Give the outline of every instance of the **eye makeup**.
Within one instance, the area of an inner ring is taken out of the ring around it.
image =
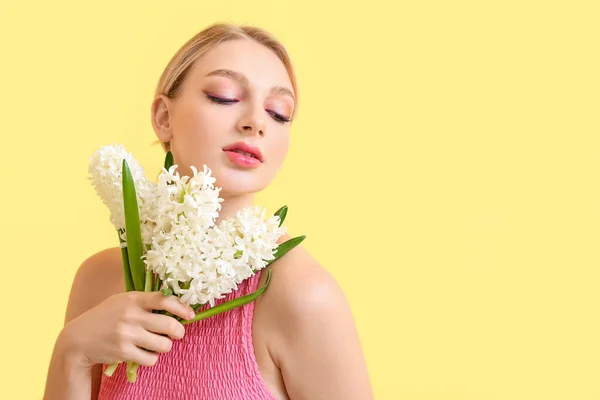
[[[230,98],[218,96],[213,95],[205,92],[206,95],[209,100],[215,103],[228,106],[233,105],[239,102],[240,100],[234,98]],[[267,113],[277,122],[282,123],[287,123],[291,122],[291,118],[287,117],[281,113],[273,110],[267,109]]]

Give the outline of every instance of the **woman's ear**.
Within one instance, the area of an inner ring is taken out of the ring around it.
[[[172,106],[171,100],[167,97],[161,94],[152,102],[151,111],[151,118],[154,131],[160,141],[165,142],[170,142],[172,138],[172,130],[170,110]]]

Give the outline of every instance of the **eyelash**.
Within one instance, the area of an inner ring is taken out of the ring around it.
[[[207,94],[207,97],[212,101],[218,104],[226,105],[230,105],[238,102],[238,100],[233,99],[235,100],[221,98],[210,95]],[[286,118],[279,114],[271,111],[268,111],[275,121],[282,123],[291,122],[291,119]]]

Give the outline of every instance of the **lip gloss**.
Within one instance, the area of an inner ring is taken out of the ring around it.
[[[261,163],[259,160],[253,157],[242,154],[232,151],[224,151],[229,161],[235,165],[251,169],[252,168],[257,168]]]

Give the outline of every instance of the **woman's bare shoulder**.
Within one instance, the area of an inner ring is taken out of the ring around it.
[[[265,311],[269,316],[266,329],[269,334],[269,342],[267,346],[272,359],[281,371],[286,389],[291,398],[321,398],[372,399],[372,395],[368,373],[353,315],[345,295],[336,280],[319,261],[300,245],[289,252],[271,265],[272,277],[269,287],[257,300],[264,296]]]
[[[124,291],[124,287],[121,256],[121,250],[117,247],[102,250],[90,256],[84,260],[77,270],[72,284],[67,307],[65,323],[93,307],[112,295]]]
[[[272,264],[272,282],[269,288],[272,292],[276,292],[281,299],[284,299],[292,304],[299,300],[299,295],[302,298],[301,303],[305,303],[309,297],[324,295],[323,290],[333,289],[338,286],[336,280],[304,246],[300,244],[278,260]]]
[[[342,290],[336,280],[320,262],[302,245],[299,245],[271,265],[272,277],[269,287],[261,297],[265,297],[263,301],[274,315],[278,317],[273,319],[276,323],[286,325],[279,328],[293,329],[294,324],[303,323],[308,312],[326,313],[333,308],[347,306],[345,297]],[[289,240],[288,235],[281,240]]]

